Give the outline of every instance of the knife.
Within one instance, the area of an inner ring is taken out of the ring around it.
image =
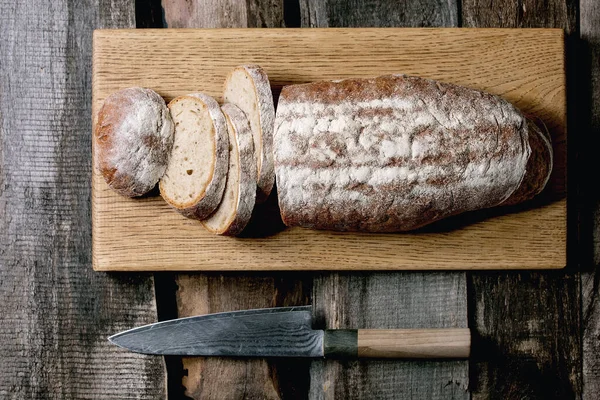
[[[109,337],[111,343],[134,352],[157,355],[261,357],[363,357],[386,358],[465,358],[469,356],[471,339],[469,329],[362,329],[312,330],[312,306],[298,306],[260,309],[218,313],[171,320],[147,325],[125,331]]]

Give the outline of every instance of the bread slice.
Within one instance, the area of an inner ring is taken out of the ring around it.
[[[262,68],[257,65],[243,65],[235,68],[228,76],[225,82],[224,95],[224,100],[237,106],[247,115],[254,138],[254,145],[257,168],[257,204],[265,201],[271,192],[275,178],[272,148],[275,113],[272,93],[268,77]]]
[[[167,106],[162,97],[151,89],[132,87],[113,93],[107,97],[98,115],[94,136],[95,142],[96,166],[111,189],[120,194],[127,197],[141,196],[153,189],[166,170],[173,143],[173,124]]]
[[[162,197],[167,203],[187,217],[201,219],[208,217],[218,207],[223,194],[228,166],[228,138],[226,121],[217,102],[211,97],[201,93],[197,93],[175,98],[168,104],[175,126],[175,130],[173,148],[169,163],[165,173],[159,184]]]
[[[249,221],[254,207],[256,194],[256,163],[254,157],[254,145],[252,132],[245,114],[235,105],[228,103],[221,107],[227,121],[229,137],[229,166],[224,194],[220,204],[213,214],[201,223],[212,233],[232,236],[240,234]]]

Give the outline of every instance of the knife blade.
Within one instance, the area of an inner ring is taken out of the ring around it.
[[[312,306],[299,306],[259,309],[217,313],[177,319],[146,325],[115,334],[108,338],[113,344],[134,352],[158,355],[261,357],[362,357],[405,358],[464,358],[470,355],[470,329],[359,329],[319,330],[312,329]]]

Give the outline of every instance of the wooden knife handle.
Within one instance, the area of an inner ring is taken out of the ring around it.
[[[470,354],[471,340],[470,329],[360,329],[358,330],[325,330],[324,347],[325,356],[374,358],[468,358]]]
[[[395,329],[391,330],[361,329],[358,333],[358,357],[411,358],[468,358],[470,354],[471,338],[469,329]]]

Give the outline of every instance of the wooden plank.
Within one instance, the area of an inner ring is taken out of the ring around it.
[[[186,372],[182,380],[187,396],[198,399],[250,398],[271,399],[306,399],[309,387],[308,360],[289,361],[257,359],[248,360],[225,358],[183,358],[182,367]],[[175,280],[178,287],[176,294],[178,315],[182,317],[214,312],[253,308],[308,304],[311,280],[307,276],[296,273],[272,273],[268,275],[240,274],[197,273],[176,275]],[[223,26],[223,21],[230,26],[242,27],[249,26],[282,26],[282,3],[276,0],[266,1],[233,2],[237,12],[218,1],[203,3],[201,8],[198,1],[188,4],[199,12],[191,13],[182,12],[179,2],[163,2],[166,23],[170,26],[176,23],[183,27],[212,27],[214,14],[220,15],[217,26]]]
[[[582,293],[582,310],[583,384],[583,399],[592,400],[600,397],[600,306],[599,302],[600,284],[600,272],[597,267],[600,263],[600,196],[596,188],[582,185],[587,198],[585,213],[582,218],[593,223],[590,230],[586,229],[582,230],[582,235],[588,236],[592,239],[589,244],[593,253],[593,258],[583,265],[581,277]],[[590,151],[584,153],[586,164],[582,170],[598,170],[597,152],[600,141],[600,71],[598,67],[600,63],[600,4],[594,0],[581,0],[580,5],[580,35],[583,42],[583,79],[580,87],[589,89],[586,98],[589,102],[588,106],[585,125],[582,130],[586,136],[580,140]]]
[[[577,32],[577,16],[578,10],[577,1],[571,0],[522,0],[518,1],[468,0],[462,0],[462,24],[466,27],[507,28],[561,28],[569,32]]]
[[[316,276],[313,285],[313,297],[316,325],[323,327],[392,328],[405,327],[465,327],[467,322],[467,306],[466,277],[464,272],[443,273],[399,272],[354,273],[325,273]],[[358,399],[362,398],[395,399],[468,399],[468,365],[467,361],[443,362],[414,362],[369,360],[345,362],[328,360],[314,362],[311,366],[311,399]],[[302,26],[326,26],[351,22],[355,26],[387,26],[456,25],[457,18],[441,21],[437,15],[455,16],[459,13],[457,2],[450,1],[441,6],[434,1],[396,3],[393,7],[387,6],[393,2],[353,2],[350,8],[340,1],[323,2],[309,0],[301,2]],[[423,8],[410,13],[404,13],[405,7],[413,7],[418,4]]]
[[[317,27],[321,28],[325,28],[329,27],[328,13],[327,6],[328,2],[320,0],[301,0],[299,5],[300,11],[300,26],[306,28],[313,28]]]
[[[289,15],[294,5],[294,3],[287,1],[284,8],[284,1],[280,0],[246,0],[247,16],[246,26],[237,25],[240,27],[259,28],[281,28],[286,26],[291,27],[291,25],[286,25],[285,18],[285,10]],[[288,15],[288,20],[291,16],[293,19],[293,16]],[[220,8],[220,3],[216,3]],[[199,28],[204,26],[195,26]]]
[[[316,326],[320,328],[346,328],[350,329],[385,328],[467,328],[467,295],[465,274],[457,272],[447,273],[412,273],[406,272],[384,273],[378,272],[365,274],[349,273],[326,273],[318,275],[314,282],[313,297]],[[427,361],[370,360],[352,361],[322,360],[311,363],[310,399],[360,399],[364,398],[391,399],[469,399],[468,386],[468,361]]]
[[[504,96],[526,112],[541,118],[552,132],[555,146],[555,166],[548,196],[534,207],[509,214],[506,210],[490,210],[458,217],[418,233],[404,234],[368,234],[321,232],[298,228],[286,229],[266,237],[239,239],[219,237],[204,231],[196,221],[188,220],[174,212],[158,196],[135,200],[122,198],[110,191],[96,170],[93,180],[94,267],[98,270],[202,270],[379,269],[562,268],[566,263],[566,201],[563,197],[565,180],[565,90],[563,33],[559,30],[466,30],[390,29],[180,30],[97,31],[95,35],[94,62],[94,104],[96,111],[107,94],[124,87],[138,85],[152,87],[168,99],[199,89],[220,98],[223,79],[234,65],[255,61],[265,67],[276,90],[285,84],[333,78],[403,72],[471,86]]]
[[[470,274],[468,291],[470,298],[470,324],[474,337],[474,353],[470,366],[471,387],[473,399],[488,399],[491,393],[500,398],[537,398],[542,399],[555,398],[566,399],[577,398],[581,392],[581,363],[579,307],[580,296],[578,275],[573,273],[566,274],[562,272],[535,273],[481,272]]]
[[[256,0],[238,1],[234,0],[220,1],[204,1],[173,0],[162,2],[164,13],[165,28],[211,28],[280,27],[284,27],[284,15],[283,2],[279,0]]]
[[[589,271],[581,274],[582,298],[582,332],[583,336],[582,341],[583,350],[582,355],[582,371],[583,391],[582,398],[586,400],[594,400],[599,398],[600,394],[600,311],[598,298],[598,294],[600,290],[600,280],[598,271]],[[596,216],[595,225],[598,226],[599,219]]]
[[[304,399],[308,390],[308,372],[309,360],[292,360],[240,359],[213,357],[208,358],[184,357],[182,361],[184,370],[183,385],[186,389],[186,395],[195,399],[254,398],[268,399],[291,398]],[[257,308],[308,304],[310,289],[305,287],[306,277],[296,274],[272,274],[267,275],[247,274],[200,273],[196,274],[180,274],[175,278],[178,286],[177,301],[179,318],[209,313]]]
[[[316,25],[322,27],[326,26],[337,27],[437,27],[443,26],[447,27],[458,26],[458,11],[457,2],[453,1],[446,3],[432,0],[428,1],[407,1],[403,2],[385,1],[359,1],[329,0],[321,3],[326,12],[327,18],[327,25]],[[312,1],[301,1],[301,3],[312,5]]]
[[[472,399],[503,398],[579,398],[582,389],[581,378],[580,293],[579,276],[576,270],[577,260],[577,243],[569,243],[574,263],[564,271],[511,273],[507,272],[468,272],[468,291],[470,295],[470,325],[473,330],[481,356],[473,358],[470,367]],[[516,2],[506,0],[493,2],[474,0],[465,0],[462,6],[462,20],[468,27],[555,27],[565,29],[568,34],[576,29],[577,2],[570,0],[527,0]],[[566,67],[573,72],[575,66],[571,64]]]
[[[165,398],[163,362],[160,358],[129,353],[110,344],[106,339],[109,335],[131,327],[156,321],[153,279],[149,274],[121,274],[117,276],[94,272],[91,268],[90,164],[91,127],[90,114],[92,28],[134,27],[134,1],[69,2],[59,0],[19,2],[2,1],[0,19],[0,203],[0,378],[0,399]]]
[[[217,2],[205,1],[173,0],[171,1],[162,1],[164,13],[164,19],[168,28],[192,28],[196,27],[209,28],[232,28],[247,27],[247,22],[248,8],[245,1],[228,0]]]

